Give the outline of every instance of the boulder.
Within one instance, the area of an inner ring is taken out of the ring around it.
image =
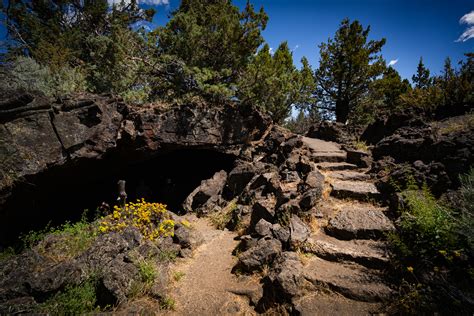
[[[308,284],[307,283],[304,277],[304,268],[298,256],[295,252],[283,252],[275,264],[272,278],[273,280],[273,285],[278,297],[282,301],[289,301],[304,294]]]
[[[311,126],[306,136],[308,137],[322,139],[322,140],[336,142],[341,143],[345,143],[350,138],[348,134],[345,130],[345,125],[341,123],[337,122],[327,121],[322,121],[319,125],[315,125]]]
[[[252,207],[251,219],[250,224],[252,228],[262,219],[263,219],[273,224],[275,214],[276,198],[273,196],[269,196],[269,197],[259,200],[254,203]]]
[[[257,173],[257,167],[252,163],[242,162],[235,167],[229,174],[227,180],[223,194],[224,197],[228,200],[232,199],[232,198],[240,195],[244,190],[247,185],[250,181]]]
[[[281,242],[283,246],[286,246],[289,241],[290,237],[290,231],[289,227],[283,226],[277,223],[278,224],[273,224],[272,229],[273,236]]]
[[[195,211],[203,206],[210,200],[216,200],[220,194],[221,194],[227,179],[227,174],[223,169],[213,175],[213,177],[207,180],[203,180],[199,186],[188,196],[183,204],[184,210],[188,212]]]
[[[346,149],[347,155],[346,161],[351,164],[354,164],[361,168],[368,168],[371,166],[372,160],[370,153],[364,151],[358,150],[354,150]]]
[[[176,225],[174,232],[173,239],[175,243],[180,245],[183,249],[194,249],[198,246],[202,244],[203,238],[201,234],[197,231],[193,229],[186,227],[182,225]]]
[[[307,240],[310,235],[311,231],[310,230],[304,222],[297,216],[296,215],[292,215],[290,221],[289,227],[290,231],[290,242],[292,246],[292,247],[296,248],[300,246]]]
[[[254,229],[257,234],[262,237],[272,235],[272,224],[269,222],[262,218],[256,224]]]
[[[314,207],[320,199],[322,196],[322,186],[319,188],[311,189],[305,192],[302,196],[299,202],[299,205],[302,211],[308,211]]]
[[[260,269],[267,265],[271,264],[276,257],[281,253],[282,249],[281,242],[277,240],[270,237],[265,237],[260,239],[255,246],[242,253],[238,257],[239,261],[237,266],[245,271],[249,272]]]

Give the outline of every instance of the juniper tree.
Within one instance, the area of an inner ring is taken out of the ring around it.
[[[412,80],[415,85],[415,87],[421,89],[425,89],[431,86],[432,82],[429,69],[426,68],[423,62],[423,58],[421,56],[417,67],[417,73],[412,76]]]
[[[350,112],[358,103],[360,99],[367,91],[369,84],[378,76],[383,72],[385,64],[382,57],[379,53],[385,43],[385,39],[377,40],[368,40],[368,36],[370,31],[370,26],[364,29],[357,20],[352,22],[346,18],[341,23],[339,28],[336,33],[334,38],[330,38],[327,42],[320,45],[320,65],[316,72],[316,79],[318,87],[319,106],[325,110],[335,112],[337,122],[346,122]]]

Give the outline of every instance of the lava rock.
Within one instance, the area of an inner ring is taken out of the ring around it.
[[[190,212],[199,208],[203,206],[212,198],[216,199],[223,189],[225,185],[227,178],[227,174],[223,169],[213,175],[213,177],[207,180],[203,180],[199,186],[187,197],[183,205],[184,211]]]
[[[289,242],[290,236],[290,231],[289,227],[286,227],[281,225],[277,223],[278,224],[273,224],[272,229],[273,234],[275,238],[279,240],[282,244],[284,246]]]
[[[260,200],[253,204],[250,223],[251,227],[255,227],[256,224],[262,219],[263,219],[271,223],[274,221],[276,201],[275,197],[271,196]]]
[[[281,242],[277,240],[270,237],[264,237],[258,241],[256,245],[248,250],[239,255],[238,267],[242,268],[245,271],[249,272],[260,269],[265,265],[271,264],[276,257],[281,253],[282,249]]]
[[[319,200],[322,196],[322,186],[319,188],[311,189],[307,191],[303,194],[299,203],[299,205],[302,211],[308,211],[316,205]]]
[[[185,249],[189,248],[190,249],[194,249],[201,244],[202,244],[203,240],[203,239],[200,233],[196,231],[186,227],[182,225],[178,225],[180,226],[175,227],[173,239],[175,243],[180,245],[181,247]]]
[[[297,247],[301,245],[307,240],[310,235],[311,231],[310,230],[307,226],[298,216],[294,215],[291,216],[289,227],[290,229],[290,242],[292,246],[296,248]]]
[[[258,235],[262,237],[267,236],[272,234],[272,224],[262,218],[263,219],[260,219],[255,226],[255,231]]]
[[[283,252],[279,259],[276,261],[272,278],[273,280],[273,287],[278,294],[279,298],[284,300],[289,301],[302,295],[305,291],[306,285],[307,285],[304,276],[304,268],[298,256],[295,252]]]
[[[354,164],[361,168],[366,168],[370,167],[372,163],[372,159],[370,153],[368,153],[364,151],[356,150],[352,150],[346,149],[347,155],[346,161],[351,164]]]

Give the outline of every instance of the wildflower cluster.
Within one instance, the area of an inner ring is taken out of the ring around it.
[[[166,208],[166,205],[159,203],[152,203],[146,202],[143,198],[135,203],[127,203],[124,207],[114,206],[113,213],[105,217],[100,221],[99,232],[104,233],[114,231],[118,232],[123,231],[124,227],[132,226],[138,229],[145,238],[150,240],[154,240],[159,237],[173,236],[174,232],[174,221],[169,218],[169,214]]]

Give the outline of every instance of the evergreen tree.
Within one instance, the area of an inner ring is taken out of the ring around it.
[[[385,115],[389,115],[402,107],[400,97],[411,89],[411,85],[407,79],[402,80],[398,72],[394,68],[389,66],[384,72],[381,78],[376,79],[370,84],[368,92],[351,114],[351,121],[358,124],[366,124],[372,122],[377,117]]]
[[[352,109],[357,106],[359,100],[367,91],[369,84],[384,71],[384,61],[379,53],[385,43],[385,39],[377,40],[368,40],[368,35],[370,31],[370,27],[364,29],[358,21],[350,22],[349,19],[344,19],[336,33],[335,37],[320,45],[320,64],[319,68],[316,72],[316,78],[318,85],[318,94],[321,108],[335,112],[337,122],[346,122],[349,114]]]
[[[287,42],[282,42],[278,47],[273,56],[270,53],[270,48],[267,43],[256,55],[246,69],[238,84],[237,96],[240,101],[245,104],[252,104],[264,109],[271,114],[272,118],[275,122],[282,123],[287,118],[290,113],[292,105],[301,108],[306,108],[312,96],[312,91],[314,91],[314,80],[312,76],[312,71],[307,60],[302,58],[303,67],[300,71],[296,69],[293,63],[293,56],[288,46]]]
[[[300,71],[297,84],[298,84],[298,94],[294,104],[298,109],[305,111],[310,111],[315,103],[315,98],[316,84],[315,80],[314,73],[306,57],[301,58],[302,69]],[[311,113],[315,114],[313,110]]]
[[[54,76],[65,76],[71,67],[87,79],[88,89],[95,92],[123,92],[136,86],[141,68],[135,61],[140,58],[137,54],[144,51],[144,38],[129,27],[134,23],[145,20],[151,21],[155,10],[143,10],[139,8],[136,0],[124,3],[117,4],[110,8],[107,0],[90,0],[86,1],[68,0],[32,0],[12,0],[7,7],[3,9],[7,19],[7,29],[10,43],[4,60],[15,60],[17,55],[25,55],[34,58],[36,62],[49,68]]]
[[[178,62],[182,61],[185,65],[183,71],[188,73],[194,77],[199,88],[205,96],[230,98],[235,92],[235,85],[239,77],[252,57],[263,42],[261,31],[265,28],[268,18],[262,7],[257,13],[248,1],[245,8],[242,12],[228,0],[183,0],[179,8],[172,13],[172,17],[165,27],[159,28],[149,35],[156,37],[161,53]]]
[[[419,63],[417,67],[417,71],[415,75],[413,75],[412,80],[415,85],[416,88],[421,89],[426,89],[431,86],[432,82],[432,80],[430,77],[430,71],[424,65],[422,57],[420,57]]]

